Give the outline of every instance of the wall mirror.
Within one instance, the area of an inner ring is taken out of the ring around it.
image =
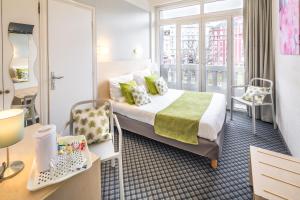
[[[34,25],[26,24],[14,23],[10,23],[8,29],[8,34],[9,40],[13,48],[13,54],[9,70],[10,76],[14,84],[15,94],[12,104],[12,108],[23,108],[25,111],[25,125],[33,124],[37,122],[38,118],[38,115],[35,107],[36,103],[36,99],[38,91],[38,81],[36,77],[35,61],[37,54],[37,50],[36,46],[34,42],[33,33]]]

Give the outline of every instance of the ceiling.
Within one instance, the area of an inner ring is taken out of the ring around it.
[[[157,6],[167,4],[178,2],[181,2],[185,0],[148,0],[150,5],[153,6]]]
[[[136,6],[149,11],[150,9],[151,11],[151,7],[163,5],[177,2],[182,2],[186,0],[124,0]]]

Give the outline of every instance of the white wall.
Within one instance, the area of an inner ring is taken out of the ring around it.
[[[281,55],[279,45],[279,0],[274,0],[273,10],[274,28],[274,37],[276,45],[275,49],[276,67],[276,75],[277,99],[277,119],[280,130],[292,154],[297,157],[300,157],[300,55],[295,56]]]
[[[105,0],[102,0],[106,2],[101,5],[101,1],[97,1],[97,8],[100,6],[100,11],[98,12],[99,9],[97,9],[98,31],[100,37],[98,39],[98,48],[100,51],[100,60],[106,61],[115,60],[121,60],[134,59],[135,57],[132,51],[136,48],[140,49],[141,53],[140,52],[139,58],[150,58],[150,17],[149,13],[122,0],[110,0],[109,3]],[[104,47],[104,52],[101,52],[101,49]],[[102,5],[104,9],[101,9]]]
[[[101,62],[105,62],[119,60],[129,60],[139,58],[139,59],[150,58],[150,13],[143,9],[124,0],[76,0],[76,1],[96,7],[97,35],[97,46],[98,60]],[[137,48],[141,51],[139,55],[134,55],[133,50]]]

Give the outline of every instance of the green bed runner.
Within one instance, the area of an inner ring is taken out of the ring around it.
[[[185,143],[197,145],[198,141],[197,135],[198,135],[199,122],[202,116],[208,107],[211,101],[213,94],[211,93],[207,93],[193,92],[185,91],[176,101],[163,110],[157,113],[155,117],[154,129],[156,134],[179,141]]]

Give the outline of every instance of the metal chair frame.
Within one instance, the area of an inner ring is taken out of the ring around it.
[[[234,101],[238,101],[238,102],[243,104],[249,107],[251,107],[252,113],[252,125],[253,133],[256,134],[256,117],[255,119],[256,114],[256,110],[255,108],[259,106],[271,106],[272,108],[272,114],[274,129],[278,128],[277,127],[276,121],[276,117],[274,105],[273,92],[273,83],[271,80],[260,78],[254,78],[252,79],[251,79],[248,85],[234,86],[231,87],[231,92],[233,95],[233,89],[238,88],[243,88],[247,89],[250,86],[254,86],[256,81],[259,81],[263,83],[268,83],[269,85],[269,92],[263,93],[258,93],[254,94],[252,98],[253,98],[251,103],[249,100],[248,102],[244,100],[239,97],[232,96],[231,98],[230,115],[231,121],[233,117],[233,109]],[[270,96],[270,101],[272,102],[264,102],[260,104],[257,104],[255,101],[255,97],[261,95]]]
[[[74,126],[73,111],[77,109],[79,107],[85,105],[92,105],[94,109],[98,106],[103,106],[101,105],[107,104],[109,108],[109,111],[108,116],[109,114],[110,133],[112,133],[112,139],[111,141],[113,145],[112,144],[113,151],[114,153],[109,156],[109,157],[105,159],[101,159],[101,155],[99,155],[102,163],[110,160],[111,162],[112,167],[115,167],[115,162],[116,158],[118,160],[119,172],[120,195],[120,199],[124,199],[124,189],[123,176],[122,155],[122,138],[123,134],[118,121],[117,117],[113,112],[112,106],[110,102],[109,101],[101,100],[88,100],[86,101],[82,101],[75,104],[71,107],[70,116],[70,121],[66,124],[65,128],[69,127],[70,135],[74,135]],[[115,140],[114,139],[114,129],[115,125],[117,127],[119,139],[118,142],[118,151],[115,149],[114,144]],[[92,144],[95,145],[101,145],[101,143],[97,144]]]

